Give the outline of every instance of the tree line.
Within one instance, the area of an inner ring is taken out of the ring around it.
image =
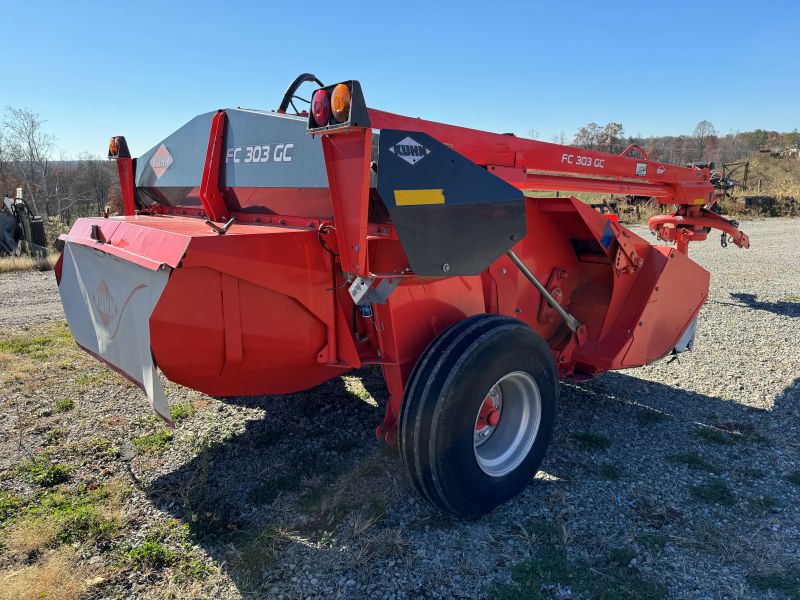
[[[45,123],[38,114],[28,109],[8,107],[0,122],[0,193],[12,195],[16,187],[23,187],[23,195],[36,213],[70,223],[77,217],[101,214],[107,205],[118,211],[121,202],[115,164],[90,153],[82,153],[77,160],[52,160],[57,149],[55,138],[44,129]],[[765,148],[800,146],[800,132],[783,133],[759,129],[744,132],[736,131],[720,136],[710,121],[700,121],[691,135],[663,136],[625,136],[624,126],[617,121],[604,124],[590,123],[578,130],[572,140],[573,146],[619,154],[632,143],[646,150],[650,159],[673,164],[712,161],[719,163],[742,160]],[[563,135],[557,141],[564,143]]]
[[[89,153],[81,153],[77,160],[52,160],[57,148],[55,138],[44,130],[44,122],[38,114],[28,109],[10,107],[5,110],[0,126],[0,193],[12,195],[17,187],[23,188],[23,196],[35,213],[50,217],[56,217],[68,223],[81,216],[100,215],[107,205],[118,206],[120,201],[116,170],[114,164]]]
[[[637,145],[646,151],[651,160],[674,164],[686,164],[690,162],[704,162],[713,161],[719,164],[743,160],[764,149],[792,147],[800,145],[800,133],[797,129],[788,133],[757,129],[753,131],[733,131],[721,136],[710,121],[704,120],[698,123],[691,135],[663,136],[625,136],[623,124],[612,122],[602,126],[596,123],[590,123],[578,130],[574,135],[573,144],[588,149],[616,153],[621,152],[631,144]]]

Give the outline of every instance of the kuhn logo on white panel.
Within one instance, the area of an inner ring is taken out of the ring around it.
[[[150,159],[149,163],[155,174],[157,179],[159,179],[173,163],[173,159],[171,155],[164,144],[162,144]]]
[[[392,153],[412,165],[417,163],[432,152],[421,144],[409,137],[407,137],[389,148]]]
[[[104,327],[108,327],[112,320],[117,316],[118,309],[114,299],[105,280],[101,280],[91,295],[90,302],[93,309]]]

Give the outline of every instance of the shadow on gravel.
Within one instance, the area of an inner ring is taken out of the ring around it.
[[[756,294],[746,293],[731,293],[730,296],[740,304],[730,304],[736,306],[743,306],[757,310],[761,310],[771,312],[775,314],[791,317],[800,317],[800,302],[784,300],[775,302],[763,301],[758,301]]]
[[[396,450],[375,441],[373,430],[383,417],[386,398],[379,369],[364,369],[354,373],[379,402],[376,408],[340,377],[302,394],[231,400],[237,404],[262,407],[266,412],[264,420],[249,422],[245,430],[221,443],[197,447],[195,457],[173,472],[154,481],[147,491],[154,504],[188,524],[193,543],[200,545],[222,564],[243,595],[262,593],[271,583],[292,581],[291,563],[308,560],[311,569],[334,574],[348,586],[352,580],[370,580],[364,573],[379,568],[381,558],[414,561],[413,534],[433,527],[470,534],[474,527],[487,527],[498,535],[510,535],[529,512],[549,504],[552,518],[558,509],[553,498],[569,490],[575,522],[588,519],[611,529],[619,511],[628,511],[643,530],[652,532],[685,519],[686,490],[679,487],[665,493],[668,459],[700,423],[726,435],[743,437],[760,445],[758,452],[772,453],[768,439],[756,436],[776,411],[798,411],[799,378],[777,399],[773,411],[755,411],[739,404],[618,373],[608,373],[588,383],[564,385],[554,439],[543,469],[558,478],[547,482],[537,479],[522,495],[475,524],[441,516],[419,500],[408,485]],[[483,546],[475,575],[490,581],[508,560]],[[588,456],[595,451],[602,457],[613,451],[620,471],[595,471]],[[598,485],[610,485],[608,497],[622,499],[598,509]],[[445,591],[449,573],[432,573]],[[604,437],[610,439],[614,450],[591,444]],[[595,438],[584,436],[585,448],[577,434],[586,431],[596,432]],[[634,482],[664,478],[639,487]],[[586,540],[588,549],[595,545],[594,538]],[[630,533],[623,524],[618,535]],[[424,563],[416,562],[425,577]],[[348,587],[338,590],[347,597]]]
[[[155,480],[146,490],[154,505],[180,519],[188,525],[192,539],[222,564],[243,593],[254,593],[260,589],[264,573],[279,565],[279,559],[293,544],[305,545],[303,538],[307,532],[333,528],[350,508],[340,492],[339,482],[350,479],[361,488],[382,477],[385,464],[396,470],[396,452],[376,442],[372,431],[383,419],[387,395],[379,369],[366,368],[349,374],[360,379],[365,389],[350,389],[343,378],[336,378],[306,392],[286,395],[229,398],[224,401],[239,406],[264,409],[266,416],[261,420],[248,422],[246,429],[220,443],[206,444],[198,441],[196,456],[176,470]],[[373,503],[372,511],[383,513],[387,507]],[[367,504],[373,502],[366,487]]]

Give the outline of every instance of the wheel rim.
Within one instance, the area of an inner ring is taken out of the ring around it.
[[[490,388],[478,411],[475,422],[473,447],[476,460],[483,472],[492,477],[502,477],[517,468],[529,453],[537,436],[541,420],[542,404],[540,391],[535,381],[528,373],[517,371],[505,375]]]

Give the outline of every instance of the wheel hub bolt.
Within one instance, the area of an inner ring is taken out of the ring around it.
[[[500,417],[500,410],[493,409],[488,413],[487,418],[487,422],[490,426],[495,427],[499,423]]]

